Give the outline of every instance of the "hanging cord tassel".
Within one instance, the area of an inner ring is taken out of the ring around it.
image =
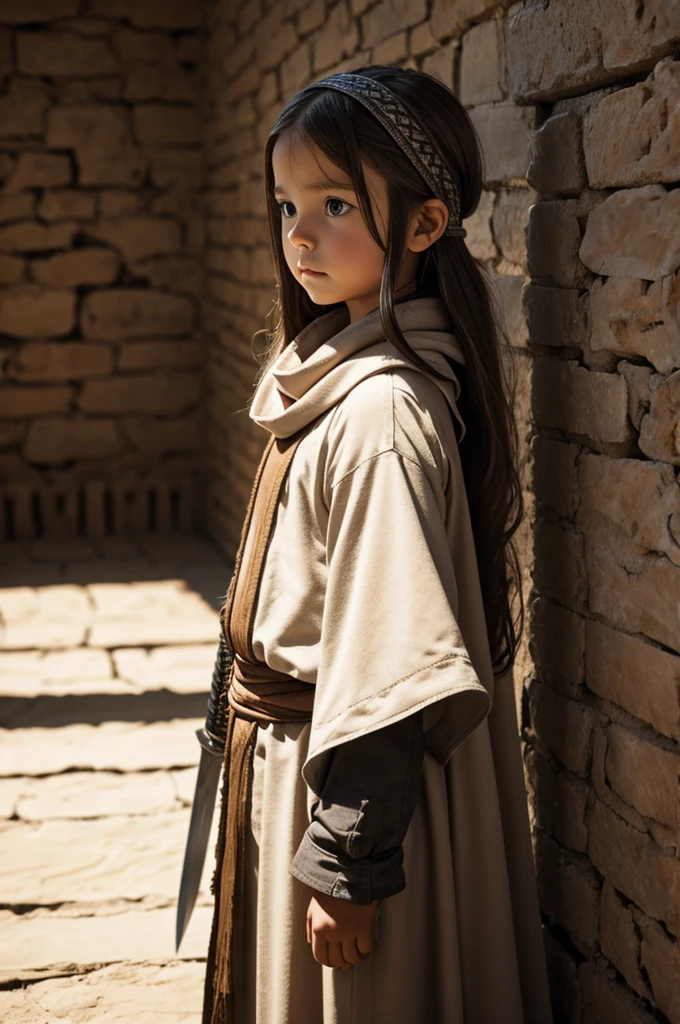
[[[227,803],[222,863],[216,866],[220,874],[217,912],[215,927],[215,965],[213,977],[213,1005],[210,1024],[226,1024],[227,998],[233,991],[232,966],[232,954],[234,927],[242,904],[244,888],[244,868],[248,804],[252,774],[252,763],[258,723],[231,714],[228,721],[225,756],[225,770],[229,773],[225,788]]]

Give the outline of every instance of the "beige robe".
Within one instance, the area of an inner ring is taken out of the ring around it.
[[[316,685],[312,723],[259,725],[254,756],[252,795],[247,842],[244,910],[234,950],[235,1024],[552,1024],[511,675],[494,682],[470,520],[451,412],[464,430],[456,405],[460,385],[441,352],[463,363],[444,305],[435,298],[414,298],[394,307],[409,344],[450,379],[444,383],[413,368],[384,336],[377,309],[352,325],[344,308],[320,316],[282,352],[257,389],[250,408],[251,418],[281,438],[323,413],[295,453],[279,504],[254,615],[253,650],[268,665]],[[374,953],[346,972],[317,964],[306,941],[305,914],[312,891],[288,872],[324,782],[328,752],[338,744],[369,733],[423,707],[426,751],[419,799],[404,840],[405,889],[380,903]],[[285,408],[280,391],[296,401]]]

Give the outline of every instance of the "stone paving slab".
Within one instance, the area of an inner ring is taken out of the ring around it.
[[[52,820],[44,822],[0,822],[0,876],[3,880],[4,902],[9,897],[13,905],[55,905],[66,902],[92,902],[116,899],[141,899],[148,896],[176,900],[178,891],[189,822],[189,808],[146,816],[112,816],[89,820]],[[214,865],[217,817],[215,813],[202,880],[201,892],[208,893]]]
[[[59,965],[73,964],[73,974],[89,965],[99,965],[125,961],[205,960],[208,948],[212,906],[196,906],[178,954],[174,947],[176,910],[174,906],[155,909],[139,909],[133,904],[127,909],[105,915],[98,910],[96,917],[90,908],[90,916],[68,917],[56,912],[38,911],[19,915],[7,910],[0,912],[0,983],[21,978],[24,971],[29,974]]]
[[[141,690],[164,688],[179,693],[201,692],[209,690],[218,643],[219,629],[218,623],[213,641],[207,643],[156,647],[150,650],[131,647],[112,650],[111,655],[115,668],[116,676]]]
[[[4,1024],[74,1024],[131,1024],[199,1024],[205,968],[204,963],[176,962],[162,965],[129,963],[113,965],[74,977],[52,978],[29,985],[23,989],[0,992],[0,1018]]]
[[[200,749],[194,731],[204,725],[205,717],[147,724],[140,722],[106,722],[99,725],[67,725],[58,729],[40,728],[14,730],[0,729],[0,777],[48,775],[75,769],[142,771],[151,769],[192,767],[198,763]]]
[[[175,772],[159,771],[120,773],[102,771],[96,772],[69,772],[41,778],[0,779],[0,817],[8,818],[15,814],[21,821],[43,821],[68,818],[97,818],[106,815],[148,815],[180,809],[191,805],[198,769],[190,768]]]
[[[209,689],[216,652],[219,628],[216,624],[213,638],[209,643],[172,645],[148,649],[141,647],[127,647],[110,650],[85,646],[51,651],[28,650],[0,651],[0,696],[35,697],[42,695],[58,696],[89,694],[137,694],[151,690],[164,689],[177,693],[205,692]]]

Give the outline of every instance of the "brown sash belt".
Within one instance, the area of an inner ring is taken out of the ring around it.
[[[313,425],[313,421],[295,435],[282,439],[270,436],[257,470],[244,521],[232,579],[220,614],[221,628],[234,657],[228,682],[229,711],[226,736],[221,810],[213,887],[215,904],[206,975],[203,1024],[227,1024],[232,992],[232,952],[235,923],[243,896],[244,866],[247,814],[257,722],[302,722],[311,720],[314,695],[314,685],[275,670],[256,659],[252,647],[253,619],[265,556],[283,483],[297,445]]]

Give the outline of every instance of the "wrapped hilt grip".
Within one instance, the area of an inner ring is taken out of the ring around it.
[[[221,632],[212,676],[211,687],[208,702],[205,725],[208,743],[206,745],[215,753],[217,748],[223,752],[226,740],[227,722],[229,710],[227,685],[233,660],[233,655]],[[199,729],[199,741],[204,745],[203,740],[200,734],[204,731]]]

